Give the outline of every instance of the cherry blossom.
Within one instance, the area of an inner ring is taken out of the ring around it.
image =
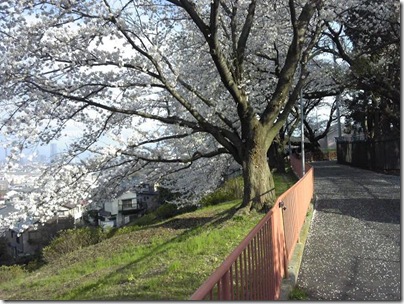
[[[1,117],[1,130],[20,150],[31,145],[61,140],[70,124],[81,126],[61,161],[43,177],[40,195],[28,199],[36,202],[36,210],[26,212],[29,216],[39,214],[44,217],[65,199],[79,200],[111,195],[125,181],[152,180],[183,194],[190,203],[219,184],[229,166],[234,162],[242,169],[245,186],[243,204],[245,210],[268,210],[274,202],[273,182],[266,155],[274,138],[285,123],[301,89],[315,77],[317,85],[310,88],[314,91],[329,90],[335,84],[315,72],[329,65],[326,60],[321,60],[318,49],[328,25],[342,23],[349,9],[361,5],[361,1],[280,0],[274,1],[244,0],[142,0],[130,1],[94,0],[79,1],[71,0],[10,0],[0,5],[0,49],[3,55],[0,64],[1,103],[4,113]]]

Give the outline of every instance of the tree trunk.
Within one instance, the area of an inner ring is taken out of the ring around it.
[[[254,139],[256,140],[249,140],[246,144],[246,151],[242,165],[243,169],[244,189],[243,203],[241,207],[248,212],[252,210],[267,212],[274,205],[275,199],[275,191],[273,178],[267,160],[267,149],[263,140]]]
[[[325,158],[325,156],[319,145],[318,141],[316,141],[311,143],[311,151],[313,154],[313,160],[315,161],[324,160]]]
[[[284,173],[286,172],[285,163],[284,156],[285,158],[284,151],[284,143],[280,138],[279,141],[274,141],[269,148],[267,156],[268,156],[268,162],[270,166],[270,168],[275,169],[276,169],[276,172],[280,173]]]

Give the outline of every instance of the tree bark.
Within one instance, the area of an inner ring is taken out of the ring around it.
[[[246,139],[245,151],[242,163],[244,184],[244,192],[243,201],[241,208],[248,212],[254,210],[267,212],[274,205],[275,199],[275,190],[273,177],[267,159],[268,144],[265,138],[263,130],[255,130],[254,135]]]
[[[276,169],[276,172],[280,173],[284,173],[286,172],[285,163],[285,150],[284,152],[285,144],[285,139],[283,134],[279,134],[274,140],[271,145],[269,149],[267,154],[268,160],[269,165],[272,170]],[[281,133],[282,129],[280,132]]]

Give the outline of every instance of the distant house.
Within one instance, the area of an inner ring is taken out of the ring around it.
[[[5,201],[5,196],[7,193],[9,188],[8,186],[8,182],[4,177],[0,176],[0,200]]]
[[[128,223],[133,219],[138,217],[144,214],[146,207],[142,202],[138,202],[136,192],[131,191],[127,191],[117,195],[119,196],[115,199],[104,203],[104,208],[99,211],[99,225],[103,227],[112,226],[119,227]]]
[[[73,203],[67,203],[60,206],[57,215],[59,218],[63,218],[72,217],[74,221],[74,224],[78,224],[82,222],[84,209],[84,204],[82,203],[75,204]]]
[[[105,202],[103,208],[98,213],[98,224],[103,227],[119,227],[129,223],[135,218],[142,216],[147,210],[152,210],[158,207],[159,204],[158,199],[158,191],[156,185],[146,184],[142,184],[135,190],[131,190],[119,193],[116,199]]]
[[[8,248],[8,252],[15,262],[23,262],[28,260],[33,256],[39,253],[41,249],[49,244],[51,240],[55,237],[58,231],[65,229],[74,228],[74,220],[71,216],[64,218],[58,218],[56,217],[43,225],[37,222],[32,223],[32,222],[19,223],[14,227],[7,230],[5,234],[5,237],[7,241]]]
[[[61,206],[53,219],[43,224],[36,220],[29,220],[15,224],[15,226],[5,231],[5,237],[7,241],[9,254],[17,262],[27,260],[34,255],[38,253],[41,249],[49,244],[52,239],[56,236],[57,232],[61,230],[73,228],[82,221],[83,211],[86,202],[81,202],[77,204],[68,203]]]
[[[137,192],[137,200],[146,207],[147,210],[152,210],[156,209],[159,205],[160,202],[158,201],[159,197],[158,186],[157,184],[151,184],[145,183],[140,185],[137,189],[136,194]]]

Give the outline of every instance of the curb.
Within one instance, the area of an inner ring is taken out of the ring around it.
[[[317,200],[317,196],[314,194],[313,201],[310,205],[308,210],[310,213],[306,218],[301,230],[299,240],[295,247],[292,257],[288,265],[288,272],[287,277],[282,280],[281,285],[281,291],[280,295],[279,300],[284,301],[289,300],[289,295],[296,285],[303,255],[304,248],[307,240],[313,217],[314,219],[315,208]]]

